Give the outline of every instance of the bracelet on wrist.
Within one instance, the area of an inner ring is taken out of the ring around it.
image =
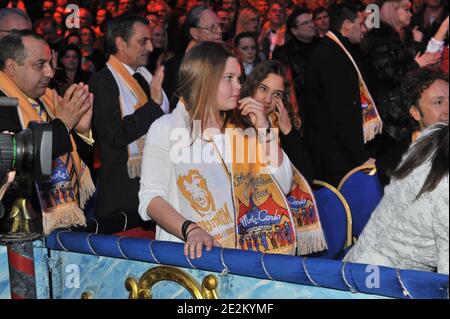
[[[187,238],[187,231],[189,226],[196,223],[192,222],[194,221],[186,220],[182,225],[181,229],[181,233],[183,237],[183,238],[186,242]]]

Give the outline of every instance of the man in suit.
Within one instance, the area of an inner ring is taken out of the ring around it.
[[[86,140],[92,140],[85,136],[90,134],[90,125],[92,114],[92,97],[87,86],[75,84],[70,87],[63,98],[59,98],[56,92],[48,89],[48,85],[54,73],[51,63],[52,56],[48,44],[39,36],[28,30],[11,32],[0,40],[0,96],[18,98],[19,102],[18,108],[6,107],[0,107],[0,131],[19,132],[26,128],[29,121],[43,121],[51,124],[53,132],[52,156],[55,161],[62,157],[68,158],[70,154],[78,159],[78,155],[75,150],[71,140],[71,132],[82,134]],[[23,178],[27,185],[20,187],[14,187],[14,191],[9,193],[5,201],[6,206],[10,206],[16,197],[33,197],[34,209],[46,211],[59,209],[59,218],[63,213],[65,207],[40,207],[36,194],[31,189],[29,178]],[[84,217],[77,206],[84,201],[78,198],[65,204],[76,209],[80,217],[80,224],[84,224]],[[80,189],[80,179],[71,178],[60,183],[67,183],[66,187],[74,187]],[[79,178],[83,175],[79,160],[75,161],[71,159],[74,164],[70,167],[76,167],[76,173]],[[49,231],[53,228],[49,227]]]
[[[362,164],[374,163],[366,146],[363,129],[362,102],[358,72],[348,55],[337,43],[327,36],[322,41],[312,53],[306,69],[305,92],[305,98],[303,102],[305,137],[312,154],[315,164],[316,178],[337,186],[342,177],[350,170]],[[331,19],[331,24],[333,32],[350,54],[360,71],[361,67],[357,45],[362,39],[362,15],[358,8],[351,5],[342,4],[335,7]]]
[[[167,112],[169,107],[167,98],[162,90],[162,83],[164,76],[164,68],[158,69],[153,77],[145,67],[149,54],[153,49],[151,41],[151,33],[146,19],[135,15],[126,14],[115,18],[110,21],[106,38],[108,50],[111,55],[106,67],[91,78],[90,85],[95,97],[94,106],[93,125],[96,139],[100,146],[101,164],[97,203],[97,218],[109,220],[118,214],[126,213],[128,228],[135,227],[139,224],[138,207],[139,202],[138,196],[140,177],[140,167],[145,136],[152,123]]]

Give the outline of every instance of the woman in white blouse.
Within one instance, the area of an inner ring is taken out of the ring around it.
[[[395,180],[386,188],[384,198],[372,215],[358,241],[345,258],[345,261],[427,271],[435,271],[445,274],[449,274],[449,130],[448,123],[435,125],[424,131],[420,139],[413,145],[405,159],[394,175]],[[445,103],[449,103],[447,95]]]
[[[253,234],[239,239],[237,221],[242,207],[234,198],[236,183],[241,177],[244,182],[246,176],[236,176],[230,156],[234,149],[224,131],[228,126],[240,127],[240,123],[247,121],[254,128],[258,128],[258,142],[271,144],[275,140],[274,147],[268,147],[265,153],[268,169],[279,190],[286,195],[290,191],[292,180],[292,171],[289,161],[274,138],[269,133],[269,123],[262,104],[251,98],[240,99],[240,90],[241,68],[237,58],[220,44],[205,42],[190,50],[183,61],[180,72],[180,82],[178,91],[181,101],[172,114],[162,117],[152,125],[147,135],[143,158],[139,213],[143,220],[154,220],[157,224],[156,238],[160,240],[185,242],[185,256],[189,255],[191,259],[200,258],[204,245],[209,252],[214,245],[229,248],[241,248]],[[268,246],[268,237],[257,239],[259,248]],[[258,214],[267,222],[273,219],[273,216]],[[245,219],[245,225],[260,221]],[[254,182],[264,184],[265,180]],[[251,196],[261,195],[253,192]]]

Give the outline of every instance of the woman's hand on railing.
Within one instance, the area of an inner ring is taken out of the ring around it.
[[[184,253],[186,257],[187,255],[191,259],[201,258],[202,254],[203,246],[206,246],[206,251],[210,251],[214,247],[221,247],[218,241],[213,238],[210,234],[194,224],[188,230],[187,240],[184,247]]]

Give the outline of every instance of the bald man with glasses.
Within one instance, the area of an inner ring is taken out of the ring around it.
[[[190,41],[185,51],[176,55],[165,64],[166,74],[163,85],[164,90],[169,98],[171,108],[175,107],[178,101],[178,97],[176,95],[176,91],[178,83],[178,76],[181,64],[182,61],[186,52],[203,42],[210,42],[223,43],[222,30],[220,20],[216,13],[207,6],[202,5],[194,7],[188,12],[185,29],[190,39]]]

